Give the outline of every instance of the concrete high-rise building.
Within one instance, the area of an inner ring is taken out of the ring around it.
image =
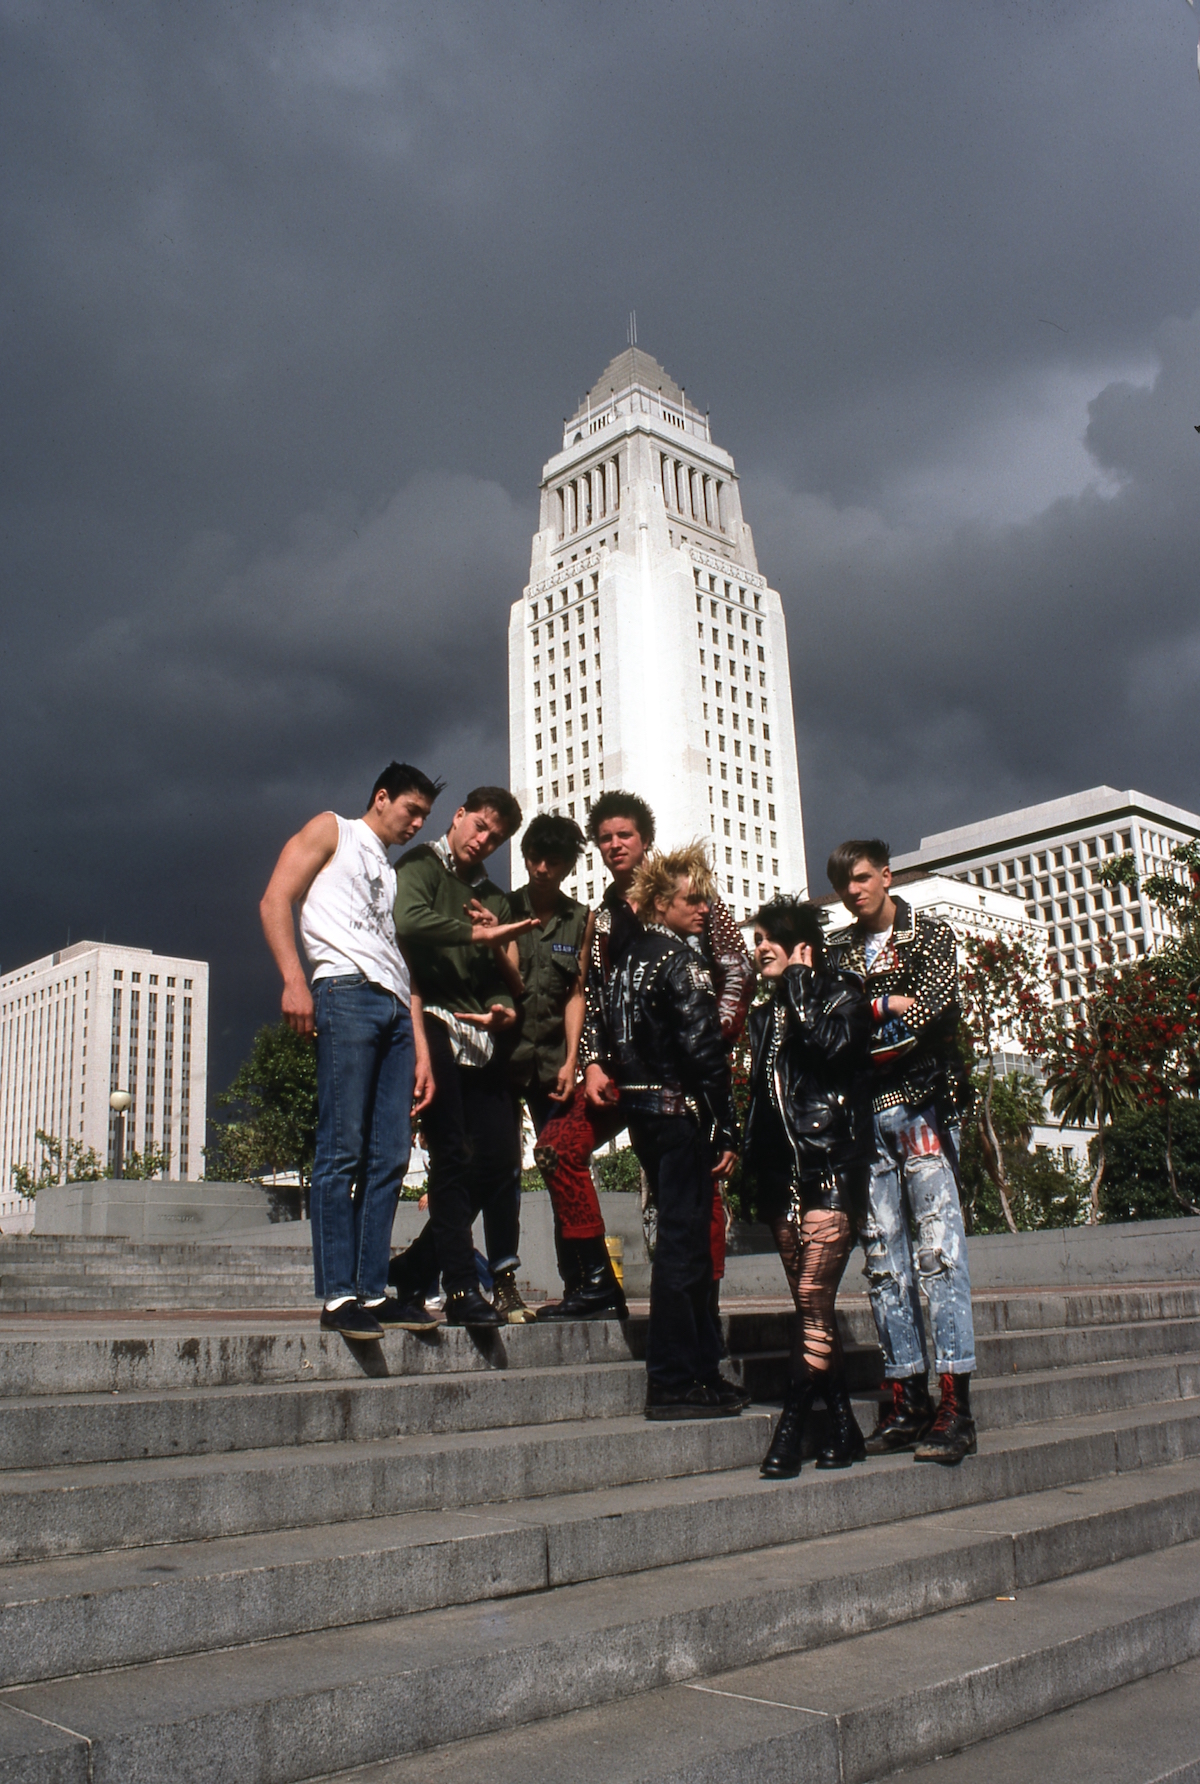
[[[170,1151],[169,1177],[181,1180],[203,1177],[206,1128],[208,971],[206,962],[158,955],[149,950],[82,941],[0,976],[0,1192],[8,1201],[14,1166],[35,1161],[37,1129],[95,1150],[104,1165],[114,1165],[118,1123],[108,1104],[112,1090],[126,1091],[134,1099],[126,1117],[126,1149],[144,1152],[151,1143]]]
[[[1133,959],[1151,952],[1174,932],[1170,919],[1141,893],[1134,894],[1126,887],[1108,888],[1097,879],[1098,869],[1115,856],[1132,853],[1139,876],[1180,873],[1170,854],[1173,846],[1200,838],[1200,816],[1133,791],[1102,786],[922,839],[920,849],[893,859],[893,870],[917,869],[962,880],[978,888],[993,888],[1019,897],[1031,917],[1041,918],[1059,971],[1053,980],[1055,1001],[1073,1001],[1100,942],[1108,941],[1119,959]]]
[[[633,345],[614,359],[564,427],[562,448],[544,467],[529,583],[511,611],[509,636],[511,785],[527,816],[550,809],[583,821],[602,789],[623,786],[646,798],[656,813],[659,843],[670,848],[703,836],[713,851],[722,893],[741,920],[777,891],[804,892],[806,875],[786,632],[781,600],[758,571],[751,531],[742,516],[738,478],[731,455],[713,443],[707,418],[650,356]],[[566,889],[593,903],[604,888],[601,863],[589,849]],[[514,881],[519,880],[519,845],[514,844]]]

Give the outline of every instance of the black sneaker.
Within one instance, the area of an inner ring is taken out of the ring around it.
[[[684,1391],[662,1388],[653,1383],[648,1383],[645,1416],[648,1420],[669,1420],[695,1418],[714,1418],[736,1416],[741,1410],[741,1404],[728,1404],[711,1388],[697,1381]]]
[[[377,1340],[383,1336],[384,1328],[375,1315],[362,1307],[354,1300],[349,1300],[332,1310],[326,1308],[322,1310],[319,1323],[322,1329],[336,1332],[347,1339],[358,1342]]]
[[[439,1323],[436,1314],[427,1310],[419,1299],[409,1300],[387,1297],[384,1301],[367,1309],[385,1330],[401,1329],[413,1332],[425,1332],[435,1329]]]

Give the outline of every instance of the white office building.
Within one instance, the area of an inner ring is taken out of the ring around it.
[[[759,572],[732,457],[712,441],[707,417],[649,355],[634,346],[616,356],[564,427],[561,450],[544,466],[529,584],[512,608],[509,633],[511,786],[528,818],[541,809],[561,812],[584,824],[593,799],[605,788],[624,787],[645,797],[655,812],[659,844],[670,848],[704,836],[713,851],[722,892],[740,919],[776,891],[804,891],[806,875],[786,633],[780,598]],[[592,904],[603,891],[603,872],[596,851],[588,850],[566,890]],[[514,884],[520,881],[519,845],[514,845]]]
[[[1019,897],[1030,917],[1041,918],[1057,968],[1052,984],[1056,1003],[1078,997],[1083,977],[1101,940],[1110,940],[1119,959],[1133,959],[1153,951],[1174,931],[1170,920],[1142,894],[1103,886],[1096,877],[1100,865],[1115,856],[1132,853],[1140,878],[1154,873],[1183,875],[1170,858],[1171,846],[1200,838],[1200,816],[1138,793],[1104,786],[921,839],[921,848],[893,861],[893,870],[918,869]]]
[[[109,1168],[114,1164],[118,1123],[108,1104],[113,1090],[127,1091],[133,1100],[126,1118],[126,1149],[144,1152],[151,1143],[170,1150],[170,1179],[200,1179],[204,1172],[207,1071],[208,966],[206,962],[158,955],[149,950],[82,941],[0,976],[0,1225],[5,1225],[10,1200],[29,1212],[29,1203],[10,1194],[14,1166],[36,1163],[36,1130],[92,1148]]]

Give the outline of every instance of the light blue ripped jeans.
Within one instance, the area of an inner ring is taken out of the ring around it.
[[[971,1373],[976,1366],[967,1250],[956,1177],[933,1103],[914,1109],[899,1105],[874,1114],[877,1156],[871,1167],[868,1217],[861,1235],[871,1304],[888,1381],[927,1372],[929,1362],[918,1284],[929,1301],[936,1373]],[[957,1133],[952,1130],[944,1138],[957,1160]],[[915,1224],[918,1234],[915,1253],[909,1224]]]

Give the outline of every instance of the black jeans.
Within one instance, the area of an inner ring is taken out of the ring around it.
[[[632,1116],[628,1127],[633,1148],[655,1194],[658,1213],[657,1241],[651,1276],[650,1309],[646,1359],[650,1382],[669,1392],[684,1392],[695,1382],[714,1382],[719,1373],[720,1337],[711,1311],[712,1263],[710,1236],[713,1202],[713,1149],[690,1115]]]
[[[459,1066],[454,1059],[447,1029],[434,1017],[425,1023],[436,1088],[435,1098],[421,1118],[429,1159],[428,1188],[430,1219],[410,1248],[392,1263],[388,1277],[404,1298],[421,1294],[439,1268],[447,1294],[477,1285],[471,1226],[482,1210],[489,1263],[494,1272],[518,1263],[519,1203],[512,1193],[514,1174],[520,1167],[519,1125],[504,1060],[495,1058],[483,1067]]]

